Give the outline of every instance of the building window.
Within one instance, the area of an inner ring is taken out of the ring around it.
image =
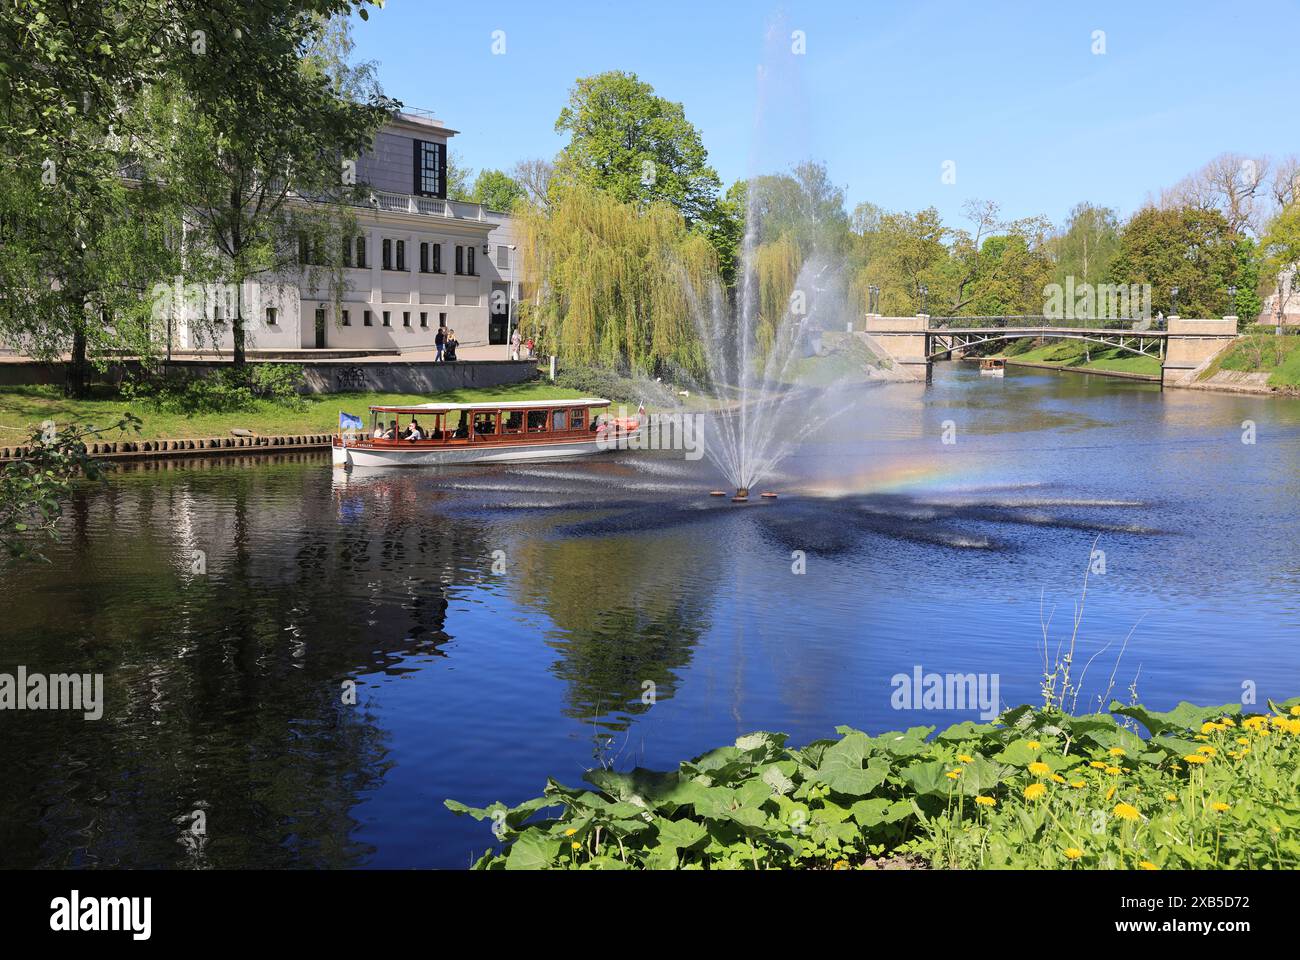
[[[428,242],[421,242],[419,250],[419,271],[422,273],[427,273],[429,269],[428,252]]]
[[[303,232],[299,232],[298,237],[299,263],[305,265],[310,263],[310,254],[308,236]]]
[[[267,325],[276,325],[278,310],[274,307],[266,307],[266,321]]]
[[[350,238],[345,237],[342,241],[342,249],[343,263],[345,267],[352,267],[352,242]]]
[[[437,274],[441,274],[443,271],[441,261],[441,243],[434,243],[432,246],[432,271]]]
[[[382,311],[382,325],[385,327],[391,327],[391,316],[390,311]]]
[[[445,198],[446,194],[445,161],[446,145],[442,143],[414,140],[415,158],[415,173],[414,192],[418,195]]]
[[[405,245],[405,241],[399,239],[396,243],[396,269],[399,271],[406,271]]]
[[[439,328],[446,328],[447,324],[447,314],[444,312],[439,312]]]
[[[471,276],[477,276],[475,262],[476,249],[471,246],[466,248],[467,252],[467,273]]]
[[[406,329],[411,327],[411,315],[409,311],[403,311],[403,325]]]
[[[373,325],[372,320],[372,312],[368,309],[364,311],[363,318],[363,326],[369,327]]]
[[[423,329],[427,329],[428,325],[428,316],[427,312],[420,312],[420,327]]]
[[[366,259],[366,242],[364,237],[358,237],[356,241],[356,266],[359,268],[364,268],[367,266]]]
[[[455,267],[454,271],[456,275],[463,275],[464,271],[464,248],[458,244],[455,248]]]
[[[392,270],[392,241],[386,238],[382,240],[382,270]]]
[[[510,270],[510,249],[508,245],[498,245],[497,250],[497,265],[499,269]]]
[[[350,310],[344,309],[341,313],[341,326],[350,326]]]

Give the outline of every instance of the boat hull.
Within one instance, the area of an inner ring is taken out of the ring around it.
[[[540,444],[484,444],[480,446],[387,448],[345,447],[336,445],[332,448],[333,462],[336,467],[423,467],[453,464],[469,464],[537,461],[588,456],[612,451],[624,446],[627,437],[620,437],[618,443],[587,439]]]

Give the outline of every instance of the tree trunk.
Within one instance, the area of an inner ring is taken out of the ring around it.
[[[69,362],[67,366],[64,394],[73,398],[85,398],[88,388],[85,323],[85,306],[78,297],[71,306],[74,312],[73,333]]]
[[[241,370],[246,363],[245,350],[245,336],[243,312],[242,282],[237,285],[237,306],[236,315],[232,322],[233,354],[233,365],[236,370]]]

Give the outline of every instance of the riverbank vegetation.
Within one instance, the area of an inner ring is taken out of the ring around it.
[[[1158,378],[1162,375],[1159,357],[1141,355],[1096,343],[1068,340],[1050,341],[1040,346],[1032,337],[1010,342],[1000,354],[1010,361],[1047,365],[1070,369],[1129,373]]]
[[[222,405],[191,410],[166,403],[141,402],[110,387],[96,386],[88,398],[68,398],[55,386],[0,387],[0,446],[21,446],[46,420],[62,424],[112,424],[129,411],[138,422],[139,440],[203,437],[225,435],[232,429],[247,429],[254,433],[275,434],[331,433],[337,430],[340,410],[365,417],[368,406],[454,402],[466,403],[494,399],[529,400],[570,399],[588,395],[576,389],[540,382],[497,387],[457,390],[434,394],[355,392],[295,396],[290,404],[273,397],[245,397],[234,407]]]
[[[1300,336],[1290,335],[1278,336],[1270,332],[1252,332],[1233,343],[1215,358],[1199,377],[1201,381],[1209,380],[1221,371],[1268,374],[1267,386],[1289,392],[1300,390]]]
[[[1183,702],[1167,713],[1112,701],[1108,712],[1075,716],[1056,710],[1017,706],[990,723],[961,722],[939,732],[927,725],[875,735],[840,726],[835,737],[792,748],[783,734],[755,732],[666,771],[593,769],[586,776],[590,788],[571,788],[550,779],[542,795],[510,808],[500,803],[477,809],[449,799],[447,808],[485,822],[502,843],[477,860],[478,869],[867,869],[884,861],[951,869],[1293,869],[1300,864],[1300,812],[1293,799],[1300,776],[1300,697],[1246,714],[1238,704],[1198,707]]]

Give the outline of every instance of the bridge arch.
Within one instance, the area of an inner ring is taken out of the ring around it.
[[[1033,332],[1017,331],[964,337],[958,330],[949,338],[943,331],[930,331],[930,346],[942,339],[949,339],[950,345],[941,349],[928,351],[924,360],[932,361],[956,350],[963,350],[989,342],[1028,339],[1044,339],[1085,341],[1143,356],[1153,356],[1159,358],[1162,354],[1161,343],[1131,333],[1126,337],[1120,331],[1108,336],[1096,336],[1074,332]],[[1149,351],[1144,348],[1154,344],[1155,350]],[[1137,341],[1137,347],[1124,341]]]

